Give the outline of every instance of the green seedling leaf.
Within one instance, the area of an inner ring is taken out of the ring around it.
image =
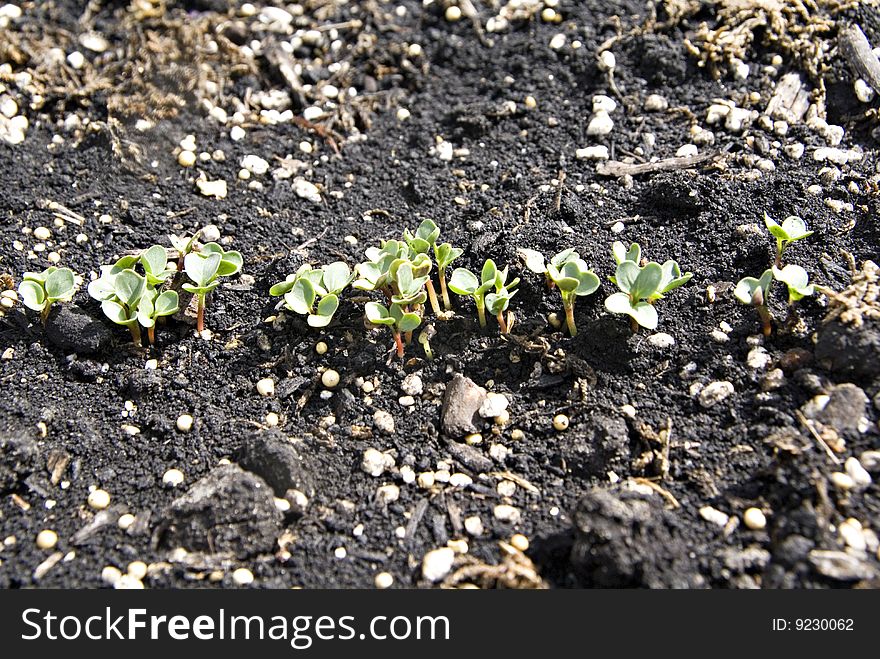
[[[591,271],[586,263],[581,258],[567,261],[563,266],[561,274],[565,280],[572,279],[576,280],[577,284],[573,289],[564,289],[561,285],[559,290],[566,290],[566,292],[572,292],[578,296],[584,296],[589,295],[596,291],[600,284],[599,278]]]
[[[440,230],[436,223],[429,219],[425,219],[420,224],[416,232],[416,237],[421,240],[425,241],[429,245],[434,246],[440,235]]]
[[[792,264],[790,264],[781,269],[775,267],[771,268],[775,279],[785,284],[788,290],[790,303],[798,301],[814,293],[814,286],[809,283],[809,275],[802,267]]]
[[[51,266],[40,272],[25,272],[22,277],[22,281],[32,281],[40,284],[44,284],[48,276],[57,269],[55,266]]]
[[[187,275],[195,284],[199,288],[205,288],[217,277],[222,258],[220,254],[214,253],[210,253],[206,256],[201,253],[189,253],[184,260],[184,268]]]
[[[531,271],[537,274],[545,274],[547,271],[547,267],[544,256],[541,253],[534,250],[523,248],[517,250],[518,254],[523,260],[527,268]]]
[[[511,299],[515,296],[518,291],[510,291],[505,289],[498,293],[491,293],[487,295],[485,299],[486,307],[493,315],[497,315],[507,310]]]
[[[656,329],[658,322],[658,315],[654,306],[647,302],[642,300],[633,303],[628,294],[621,292],[610,295],[605,301],[605,307],[611,313],[628,315],[640,326],[650,330]]]
[[[474,294],[480,286],[480,280],[470,271],[464,268],[456,268],[453,272],[448,285],[450,289],[457,294],[465,296],[470,296]]]
[[[154,317],[164,317],[173,315],[179,311],[179,297],[177,291],[165,291],[158,296],[154,303]]]
[[[682,276],[680,268],[677,262],[673,260],[667,260],[662,266],[663,276],[658,288],[658,293],[655,297],[660,298],[664,294],[669,292],[683,285],[692,278],[693,273],[687,272]]]
[[[641,271],[639,267],[635,262],[624,260],[617,266],[614,280],[618,287],[621,291],[628,294],[632,288],[634,283]]]
[[[36,281],[26,279],[21,282],[18,288],[23,303],[26,307],[35,311],[43,311],[47,301],[45,291],[42,284]]]
[[[270,288],[269,293],[272,297],[282,296],[290,291],[293,287],[297,279],[297,274],[290,274],[285,280],[274,285]]]
[[[402,332],[410,332],[415,330],[421,324],[421,317],[415,313],[404,313],[397,322],[398,329]]]
[[[139,275],[132,270],[124,270],[116,275],[114,279],[114,287],[115,295],[119,303],[130,309],[135,309],[146,289],[146,282],[145,278]]]
[[[498,270],[496,265],[493,260],[487,258],[481,271],[481,284],[487,284],[494,285],[498,274]]]
[[[365,262],[357,265],[355,270],[357,278],[352,284],[354,288],[368,291],[375,290],[379,281],[382,276],[382,271],[380,266],[375,263],[369,262]]]
[[[580,255],[572,248],[568,248],[558,253],[553,257],[551,258],[550,263],[558,269],[560,269],[567,263],[571,261],[580,259]]]
[[[191,252],[197,239],[201,233],[199,229],[192,237],[188,238],[185,235],[179,236],[172,234],[167,235],[172,246],[178,253],[182,257]]]
[[[101,308],[104,314],[114,323],[122,325],[129,325],[137,321],[136,312],[130,312],[121,304],[113,300],[106,300],[101,303]]]
[[[164,281],[176,271],[167,268],[168,259],[166,249],[159,245],[155,245],[141,253],[139,260],[145,271],[148,283],[152,285],[158,285]]]
[[[316,293],[314,287],[309,279],[305,277],[299,277],[291,290],[283,297],[288,308],[298,314],[304,315],[311,314],[316,298]]]
[[[766,306],[769,296],[769,289],[773,279],[773,273],[772,269],[768,269],[762,274],[761,278],[747,277],[742,278],[737,284],[734,290],[734,295],[738,300],[744,304],[756,306]]]
[[[612,252],[615,260],[618,265],[625,261],[631,261],[639,265],[641,258],[641,249],[639,243],[632,243],[628,250],[623,243],[619,241],[615,241],[612,246]]]
[[[641,269],[637,277],[631,287],[629,293],[632,300],[648,299],[658,291],[663,276],[662,267],[658,264],[654,262],[650,262]]]
[[[547,266],[547,274],[550,278],[563,293],[570,294],[574,294],[580,283],[577,277],[571,276],[567,276],[559,270],[552,263]]]
[[[65,301],[71,298],[75,289],[75,281],[73,272],[67,268],[54,269],[46,278],[45,283],[45,290],[47,299],[51,302],[58,301]]]
[[[368,302],[365,306],[365,312],[367,320],[374,325],[383,325],[390,326],[395,324],[395,319],[384,305],[376,302]]]
[[[339,300],[337,296],[331,293],[321,299],[319,303],[315,314],[310,314],[307,319],[309,326],[317,328],[326,326],[331,322],[334,315],[339,306]]]
[[[459,248],[454,247],[449,243],[445,243],[438,246],[435,245],[435,259],[439,268],[444,269],[463,254],[463,250]]]
[[[342,261],[339,261],[323,266],[323,286],[327,293],[337,295],[351,282],[353,278],[352,273],[348,265]]]

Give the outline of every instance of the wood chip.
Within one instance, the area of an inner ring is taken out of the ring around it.
[[[628,175],[633,176],[658,172],[679,170],[693,168],[716,160],[722,156],[720,152],[699,154],[695,156],[674,157],[647,163],[626,163],[618,161],[608,161],[597,163],[596,172],[602,176],[624,177]]]

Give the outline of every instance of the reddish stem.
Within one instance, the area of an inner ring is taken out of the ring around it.
[[[392,330],[396,347],[398,357],[402,359],[404,356],[404,345],[402,340],[401,335],[398,331]]]

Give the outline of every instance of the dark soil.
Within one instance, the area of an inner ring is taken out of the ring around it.
[[[878,260],[876,106],[856,101],[848,65],[832,55],[828,63],[827,122],[847,127],[841,149],[860,147],[865,157],[830,174],[811,156],[826,140],[801,122],[781,138],[754,125],[739,135],[705,123],[707,108],[718,98],[763,111],[779,76],[799,68],[787,58],[774,74],[766,70],[776,53],[755,42],[748,79],[709,75],[682,45],[711,10],[675,25],[630,33],[650,17],[646,4],[635,0],[559,2],[563,22],[516,21],[502,33],[478,34],[471,20],[446,21],[441,1],[303,3],[302,27],[362,21],[359,29],[339,28],[340,50],[319,66],[312,51],[293,53],[310,64],[302,82],[327,80],[329,61],[344,61],[350,72],[333,84],[356,87],[365,101],[338,113],[326,139],[304,124],[247,122],[241,142],[201,108],[192,61],[180,60],[175,72],[148,70],[140,87],[118,54],[130,40],[128,2],[105,2],[82,22],[81,2],[24,2],[24,15],[0,34],[37,37],[46,51],[0,52],[14,73],[39,69],[51,46],[76,51],[76,43],[50,44],[95,29],[111,42],[107,54],[86,53],[86,69],[115,79],[116,87],[47,86],[42,107],[10,80],[5,83],[31,124],[22,145],[0,144],[0,270],[13,276],[45,267],[51,250],[84,279],[117,256],[213,224],[245,258],[244,271],[213,294],[206,319],[214,338],[203,340],[185,320],[161,326],[155,348],[135,350],[124,327],[110,326],[82,287],[73,302],[112,333],[112,342],[77,316],[46,329],[19,305],[0,321],[0,379],[5,387],[0,409],[0,587],[101,587],[103,567],[147,562],[146,587],[234,586],[232,569],[248,567],[258,587],[372,587],[376,572],[393,573],[396,587],[430,587],[421,574],[422,557],[450,540],[467,538],[469,551],[457,563],[499,564],[504,554],[498,542],[523,533],[537,573],[550,587],[835,587],[870,583],[880,572],[876,547],[853,551],[858,577],[817,567],[810,551],[845,549],[836,528],[848,517],[878,531],[880,499],[877,483],[844,493],[829,480],[847,458],[880,448],[877,405],[847,397],[847,424],[824,420],[843,442],[833,461],[797,416],[805,402],[853,382],[873,401],[880,390],[877,367],[830,371],[813,357],[814,339],[828,310],[827,297],[808,298],[796,307],[800,328],[785,324],[784,292],[776,290],[772,310],[781,322],[764,345],[771,362],[759,370],[746,363],[760,329],[755,312],[733,299],[733,283],[770,266],[774,244],[763,229],[762,215],[803,217],[815,234],[785,252],[820,285],[839,292],[851,283],[850,261]],[[364,249],[430,217],[440,224],[445,239],[466,249],[460,264],[475,269],[488,257],[523,276],[512,337],[479,330],[471,302],[456,301],[456,318],[437,322],[431,362],[414,342],[402,362],[390,356],[391,335],[364,329],[361,297],[348,292],[333,324],[322,333],[276,308],[267,290],[304,262],[362,261]],[[660,326],[676,343],[662,349],[605,309],[613,240],[637,241],[651,260],[677,259],[694,279],[658,303]],[[600,292],[577,302],[578,335],[574,340],[546,324],[561,303],[516,259],[519,246],[551,254],[573,245],[604,281]],[[482,444],[464,450],[439,432],[442,391],[456,372],[511,399],[509,426],[484,425]],[[637,176],[630,182],[596,175],[594,161],[575,159],[575,149],[605,143],[616,160],[635,155],[670,157],[691,138],[692,123],[714,131],[719,161],[701,168]],[[235,2],[168,2],[168,18],[225,30],[230,49],[256,38]],[[322,204],[312,204],[270,173],[239,181],[240,159],[256,153],[276,168],[284,156],[304,161],[297,174],[321,187]],[[262,56],[250,70],[228,57],[225,99],[285,86],[285,78]],[[434,472],[440,463],[473,479],[469,486],[404,484],[397,468]],[[616,97],[613,133],[601,139],[586,135],[594,94]],[[710,523],[699,512],[708,505],[738,520],[749,506],[766,511],[766,530]],[[174,149],[187,134],[195,135],[199,151],[223,150],[225,158],[181,168]],[[397,466],[376,479],[360,469],[364,450],[391,451]],[[616,95],[597,63],[597,48],[616,34]],[[880,21],[866,4],[837,20],[858,20],[874,45],[880,45]],[[193,184],[199,170],[230,185],[226,199],[204,198]],[[729,381],[735,393],[707,409],[699,403],[698,386]],[[418,372],[425,388],[410,408],[399,404],[403,377]],[[438,135],[470,153],[446,163],[430,152]],[[97,515],[85,502],[94,486],[111,492],[110,513]],[[84,220],[57,228],[49,201],[61,203]],[[322,396],[320,373],[327,366],[343,376],[331,397]],[[858,343],[876,365],[877,336],[836,343],[840,351]],[[56,550],[37,549],[34,538],[44,528],[59,533]],[[669,111],[644,112],[642,103],[654,92],[667,98]],[[295,503],[284,516],[272,510],[267,488]],[[495,519],[497,504],[511,504],[522,513],[517,523]],[[163,87],[183,101],[167,113],[154,97]],[[394,416],[393,435],[374,427],[376,409]],[[400,486],[400,499],[386,504],[376,490],[389,482]],[[174,467],[186,475],[178,488],[163,487],[163,474]],[[33,253],[39,225],[53,230],[46,250]],[[479,515],[484,534],[470,538],[462,520]],[[157,19],[142,18],[146,32],[177,34]],[[781,365],[782,385],[767,392],[765,374]],[[189,434],[176,430],[176,418],[186,412],[196,419]],[[260,397],[255,383],[272,376],[276,395]],[[802,160],[783,155],[784,144],[805,144]],[[554,431],[552,418],[562,412],[572,419],[567,431]],[[720,322],[732,326],[727,343],[712,340]],[[57,565],[33,574],[55,550],[64,554]],[[486,3],[474,2],[482,26],[494,13]],[[657,433],[670,427],[667,466]],[[772,160],[776,171],[757,171],[755,155]],[[569,39],[560,52],[547,46],[560,31]],[[115,521],[126,511],[137,517],[126,532]],[[515,480],[513,496],[498,494],[498,482]],[[277,431],[264,427],[268,411],[281,416]],[[357,379],[375,380],[375,392],[364,394]],[[308,506],[299,510],[293,489],[307,494]],[[140,117],[156,124],[143,132],[134,125]],[[422,56],[406,55],[412,43],[422,44]],[[836,213],[826,199],[852,204]],[[320,339],[330,347],[321,357],[313,348]],[[85,326],[85,345],[70,343]]]

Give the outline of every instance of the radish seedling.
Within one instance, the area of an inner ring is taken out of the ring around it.
[[[192,252],[184,257],[184,270],[192,283],[184,283],[181,288],[197,296],[198,303],[197,320],[197,330],[201,333],[204,329],[204,312],[207,295],[219,286],[218,277],[233,275],[240,271],[243,261],[241,254],[235,251],[224,251],[222,247],[216,243],[209,243],[201,247],[200,252]]]
[[[450,290],[459,295],[473,298],[476,306],[481,328],[486,328],[486,317],[485,313],[487,296],[494,288],[494,295],[492,299],[495,310],[501,310],[498,316],[502,332],[506,332],[509,328],[503,318],[503,311],[507,309],[507,304],[515,293],[514,289],[521,279],[517,278],[507,283],[508,269],[499,270],[492,259],[486,259],[479,278],[472,272],[464,268],[458,268],[453,271],[449,284]]]
[[[572,248],[565,249],[551,258],[549,264],[545,262],[544,256],[540,253],[534,250],[522,248],[517,251],[523,259],[527,268],[535,273],[544,275],[546,284],[549,289],[555,288],[556,284],[550,276],[548,270],[550,266],[554,267],[557,271],[563,268],[566,263],[578,260],[581,256]]]
[[[174,234],[169,234],[168,237],[172,247],[178,252],[177,270],[182,273],[184,266],[184,259],[189,253],[193,252],[196,246],[196,242],[201,233],[201,230],[196,232],[192,237],[188,238],[184,235],[178,236]]]
[[[767,269],[760,278],[744,277],[738,282],[734,290],[734,296],[741,302],[755,307],[761,321],[764,335],[769,337],[772,332],[772,319],[767,306],[769,298],[769,293],[773,278],[773,273],[772,269]]]
[[[599,278],[590,270],[588,266],[576,253],[572,252],[558,262],[562,262],[562,266],[555,265],[553,260],[547,265],[546,276],[559,291],[565,312],[567,329],[572,337],[576,336],[578,332],[575,321],[574,308],[577,297],[590,295],[598,289],[600,284]]]
[[[632,243],[628,249],[622,242],[616,241],[612,246],[612,253],[617,265],[615,274],[611,279],[621,291],[609,296],[604,303],[606,308],[610,313],[624,314],[630,316],[633,332],[637,332],[640,326],[650,330],[655,329],[658,323],[658,317],[654,302],[663,298],[666,294],[688,282],[694,276],[690,271],[682,274],[679,264],[673,260],[667,260],[662,265],[656,262],[649,262],[644,266],[640,266],[641,258],[641,249],[638,243]]]
[[[19,286],[18,291],[25,306],[40,313],[41,321],[44,325],[53,303],[70,301],[76,289],[74,274],[70,269],[51,266],[41,272],[26,272]]]
[[[303,266],[294,274],[270,289],[270,295],[283,296],[286,308],[301,315],[306,315],[309,326],[317,328],[326,327],[331,321],[339,305],[339,297],[344,289],[352,282],[354,276],[347,264],[339,261],[314,269],[308,264]]]
[[[776,222],[765,213],[764,218],[765,224],[768,230],[776,240],[776,257],[775,266],[780,269],[782,265],[782,255],[785,250],[791,243],[807,237],[814,233],[811,231],[807,231],[805,222],[801,218],[794,216],[790,216],[783,220],[781,225]]]

